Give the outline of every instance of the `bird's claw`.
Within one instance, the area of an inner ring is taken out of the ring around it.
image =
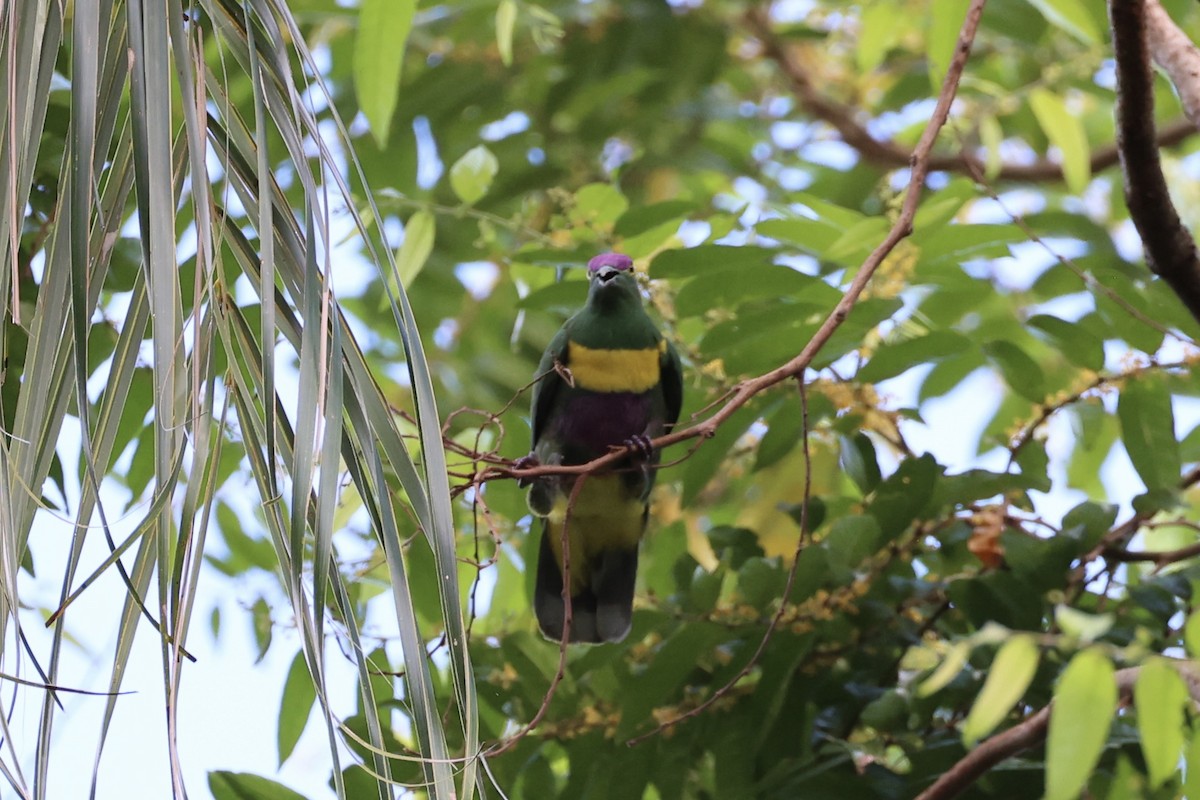
[[[514,470],[523,470],[541,466],[541,462],[535,453],[532,452],[514,460],[512,466]],[[528,486],[534,479],[530,477],[519,477],[517,480],[519,487],[523,488]]]
[[[624,446],[629,448],[637,453],[648,461],[653,455],[653,448],[650,438],[640,433],[630,437],[623,442]]]

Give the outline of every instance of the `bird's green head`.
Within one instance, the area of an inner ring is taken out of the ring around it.
[[[589,293],[588,304],[606,309],[633,303],[641,306],[641,298],[634,273],[632,259],[627,255],[615,253],[606,253],[593,257],[588,264]]]

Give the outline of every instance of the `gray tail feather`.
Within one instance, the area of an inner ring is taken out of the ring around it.
[[[572,586],[572,621],[569,641],[593,643],[622,641],[629,632],[632,621],[632,607],[638,558],[637,547],[630,549],[610,550],[598,555],[588,566],[589,584],[581,589]],[[565,610],[562,598],[562,572],[550,544],[547,521],[543,521],[534,598],[534,608],[540,630],[549,639],[560,642],[564,624]]]

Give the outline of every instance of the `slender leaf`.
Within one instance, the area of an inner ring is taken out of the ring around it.
[[[1047,743],[1046,800],[1065,800],[1078,797],[1085,788],[1101,755],[1117,706],[1117,691],[1112,663],[1102,650],[1090,648],[1075,655],[1059,679],[1051,712]]]

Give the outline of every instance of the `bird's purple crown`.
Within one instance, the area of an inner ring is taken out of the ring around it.
[[[610,267],[620,271],[627,271],[633,269],[633,261],[629,256],[618,253],[606,253],[595,256],[588,262],[588,269],[589,273],[594,272],[604,267]]]

